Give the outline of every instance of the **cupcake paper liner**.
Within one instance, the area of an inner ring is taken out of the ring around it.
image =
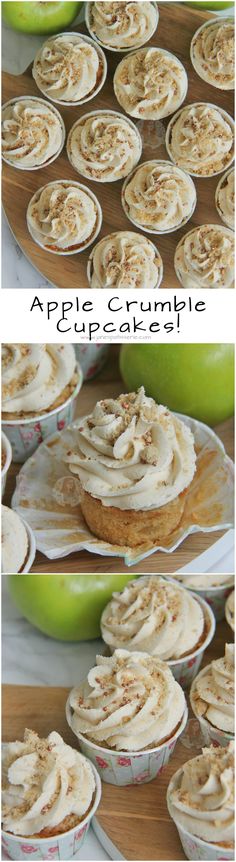
[[[234,616],[233,619],[229,609],[229,601],[228,601],[231,594],[232,593],[234,593],[234,589],[231,589],[231,590],[229,593],[225,606],[225,617],[228,624],[233,632],[234,632]]]
[[[222,862],[222,860],[232,860],[235,858],[233,848],[231,849],[216,844],[210,843],[199,838],[186,831],[178,822],[174,820],[175,825],[178,831],[181,842],[187,859],[196,861],[197,860],[204,860],[204,862]],[[174,775],[170,781],[167,791],[167,806],[171,819],[173,819],[171,801],[171,795],[175,787],[181,772],[181,768]]]
[[[27,419],[6,421],[2,420],[2,428],[11,444],[13,461],[17,463],[23,463],[27,458],[33,454],[39,445],[50,435],[62,430],[70,423],[74,416],[75,408],[75,400],[80,391],[83,380],[81,369],[78,366],[79,379],[74,391],[69,398],[60,406],[50,412]],[[22,517],[25,517],[23,512]]]
[[[195,690],[194,681],[190,691],[190,701],[192,710],[195,716],[199,723],[200,729],[203,739],[203,744],[207,746],[207,747],[213,744],[218,747],[218,746],[225,747],[234,739],[234,734],[224,731],[218,728],[213,726],[209,721],[202,716],[197,713],[194,702],[193,695]],[[199,675],[199,678],[204,675],[205,670],[206,672],[206,667],[202,669]]]
[[[194,593],[193,596],[200,605],[203,611],[205,620],[207,621],[208,631],[204,642],[200,647],[185,658],[167,662],[175,678],[184,689],[190,686],[197,673],[202,661],[205,651],[213,638],[215,631],[215,619],[212,611],[205,601]]]
[[[177,119],[181,113],[187,106],[182,106],[171,118],[167,127],[166,134],[165,144],[168,155],[172,162],[176,165],[172,152],[170,142],[171,141],[172,129]],[[222,166],[220,170],[215,171],[210,174],[201,174],[197,171],[190,171],[185,168],[185,172],[190,176],[202,179],[210,179],[215,176],[217,176],[229,169],[232,164],[234,160],[234,152],[232,152],[232,155],[228,163]],[[232,116],[226,111],[222,108],[210,102],[205,102],[206,106],[213,108],[217,108],[223,116],[223,119],[227,121],[231,128],[234,134],[234,120]],[[195,102],[194,105],[203,104],[203,102]]]
[[[186,493],[184,514],[179,525],[162,545],[152,546],[149,541],[136,548],[114,545],[98,539],[90,532],[83,518],[80,508],[80,487],[78,479],[70,472],[64,460],[67,451],[77,444],[77,429],[82,420],[81,416],[61,433],[57,433],[41,444],[19,473],[15,492],[12,499],[12,506],[24,517],[27,508],[27,521],[33,530],[35,535],[37,548],[50,559],[58,559],[83,549],[104,556],[117,556],[124,559],[124,563],[128,566],[135,564],[159,550],[169,553],[173,552],[183,541],[189,535],[196,532],[212,532],[216,530],[228,529],[234,526],[233,499],[233,464],[226,454],[222,443],[212,429],[193,419],[176,413],[190,428],[194,435],[197,457],[197,469],[193,480]]]
[[[123,210],[128,220],[136,227],[143,231],[144,233],[159,236],[165,235],[176,232],[179,230],[191,219],[196,207],[197,201],[197,196],[196,189],[189,173],[176,165],[174,165],[181,174],[185,175],[187,179],[191,181],[192,188],[194,192],[194,201],[192,207],[187,216],[183,218],[180,222],[173,227],[163,229],[151,228],[132,218],[129,211],[130,208],[125,199],[125,190],[133,175],[145,164],[156,162],[157,166],[168,166],[173,167],[173,159],[171,163],[166,160],[149,159],[149,160],[135,166],[130,173],[125,179],[121,191],[121,201]]]
[[[54,98],[41,88],[35,80],[35,83],[40,93],[51,102],[59,106],[70,107],[78,107],[88,102],[97,96],[105,83],[107,75],[107,62],[106,57],[102,48],[95,40],[84,34],[76,31],[63,31],[64,36],[70,35],[71,36],[75,35],[80,37],[84,42],[86,42],[94,47],[97,51],[99,59],[102,63],[103,69],[102,75],[99,84],[94,88],[93,92],[81,99],[72,101]],[[45,42],[62,35],[62,33],[58,33],[56,34],[49,34]],[[39,53],[41,53],[42,45],[35,57],[34,62],[37,58]]]
[[[102,209],[98,199],[92,190],[83,184],[76,180],[57,179],[46,184],[37,190],[30,199],[27,207],[26,216],[27,227],[30,235],[34,243],[44,250],[46,252],[60,257],[73,255],[81,253],[93,243],[99,234],[102,226]],[[36,239],[34,231],[31,227],[28,214],[30,206],[32,206],[39,198],[40,193],[47,187],[55,185],[56,183],[68,186],[69,185],[80,189],[90,197],[95,205],[97,213],[97,222],[90,237],[78,247],[62,250],[56,249],[58,250],[53,249]]]
[[[58,836],[53,836],[50,838],[34,838],[14,836],[6,832],[2,831],[2,843],[4,851],[10,859],[17,860],[44,860],[48,859],[57,860],[71,860],[81,848],[92,818],[98,807],[101,797],[101,783],[98,771],[94,768],[94,774],[96,782],[96,788],[95,799],[92,807],[85,819],[71,830]]]
[[[102,108],[104,109],[97,109],[88,113],[84,114],[78,119],[75,122],[72,126],[67,137],[67,145],[66,147],[68,159],[74,171],[87,180],[99,183],[108,184],[120,181],[124,177],[120,177],[106,180],[103,176],[98,177],[92,176],[81,169],[81,165],[78,169],[74,164],[70,151],[70,145],[72,133],[79,124],[90,117],[98,117],[107,116],[118,117],[122,119],[126,122],[136,135],[139,145],[139,154],[138,159],[135,164],[136,167],[142,155],[142,138],[138,128],[137,127],[130,117],[125,116],[118,111]]]
[[[217,622],[221,621],[224,617],[225,611],[225,603],[228,596],[233,588],[233,576],[229,575],[229,586],[210,587],[207,589],[196,588],[196,589],[192,586],[187,588],[182,580],[181,585],[192,592],[196,593],[198,596],[203,598],[206,603],[210,606],[213,612]],[[230,579],[232,582],[230,585]]]
[[[106,361],[109,351],[109,345],[105,344],[101,344],[74,344],[74,346],[76,357],[82,369],[83,379],[85,381],[89,380],[96,376],[102,368]]]
[[[223,23],[227,21],[234,21],[232,14],[231,9],[229,9],[228,16],[226,10],[224,16],[222,15],[219,17],[211,19],[202,24],[195,32],[191,42],[190,49],[190,57],[192,65],[198,77],[202,79],[206,84],[210,85],[219,90],[229,92],[229,90],[234,89],[233,85],[230,87],[219,86],[211,80],[210,80],[201,73],[201,68],[199,69],[195,58],[194,51],[194,44],[197,37],[204,31],[216,23],[222,26]]]
[[[7,475],[12,459],[12,449],[11,444],[6,435],[2,431],[1,436],[1,451],[5,453],[5,462],[1,470],[1,497],[3,497],[5,490]]]
[[[66,706],[66,717],[69,725],[78,740],[80,749],[85,756],[94,764],[104,782],[118,786],[133,785],[147,783],[153,780],[163,769],[168,762],[178,739],[186,726],[188,715],[188,711],[186,707],[180,727],[170,739],[161,745],[155,748],[140,752],[114,751],[92,743],[81,734],[76,734],[71,725],[71,713],[68,699]]]

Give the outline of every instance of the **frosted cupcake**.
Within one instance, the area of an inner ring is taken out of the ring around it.
[[[235,597],[235,591],[233,590],[228,597],[226,602],[225,609],[225,613],[226,619],[232,630],[234,631],[235,627],[235,611],[234,607]]]
[[[178,278],[184,288],[234,288],[234,239],[233,232],[225,227],[217,225],[201,225],[183,236],[176,248],[174,260],[175,271]]]
[[[234,187],[235,183],[235,174],[234,169],[230,169],[221,177],[217,186],[215,198],[216,208],[222,221],[230,228],[234,229],[235,215],[235,191]]]
[[[45,250],[52,253],[62,255],[69,255],[81,252],[93,242],[100,231],[102,220],[102,212],[99,202],[93,192],[85,186],[73,181],[59,180],[47,184],[36,192],[29,202],[26,215],[28,229],[34,241]]]
[[[146,47],[122,59],[116,69],[114,77],[114,91],[117,99],[122,108],[132,117],[144,120],[159,120],[169,115],[178,109],[186,97],[188,82],[186,71],[176,56],[162,49],[154,47]]]
[[[177,739],[184,727],[187,719],[187,708],[183,690],[175,680],[168,666],[157,658],[141,652],[129,652],[123,649],[115,651],[112,657],[96,656],[96,666],[89,671],[87,679],[71,691],[68,698],[66,709],[68,723],[78,739],[82,751],[87,753],[98,768],[104,780],[114,784],[134,784],[151,781],[168,760]]]
[[[199,720],[205,743],[209,744],[212,742],[224,746],[234,737],[234,644],[225,644],[225,656],[213,661],[208,666],[204,667],[196,677],[192,685],[190,693],[190,700],[192,709],[195,715]]]
[[[46,166],[56,159],[62,150],[65,139],[65,128],[63,120],[56,108],[44,100],[39,98],[29,96],[13,99],[4,105],[2,111],[2,157],[6,162],[14,167],[24,170],[35,170]]]
[[[146,237],[131,231],[121,231],[109,235],[102,238],[93,249],[89,259],[87,274],[91,288],[144,289],[158,288],[161,282],[163,273],[163,266],[161,257],[157,249],[151,241]]]
[[[205,177],[211,177],[221,172],[230,166],[234,157],[234,123],[232,118],[221,108],[205,102],[200,102],[185,106],[171,120],[168,126],[166,136],[166,146],[168,154],[174,163],[194,176]]]
[[[73,126],[69,133],[67,141],[67,151],[68,157],[74,169],[84,177],[100,182],[113,182],[127,176],[140,159],[142,151],[142,142],[140,134],[133,123],[121,114],[111,111],[99,110],[81,117]]]
[[[58,104],[67,105],[78,105],[88,101],[98,94],[106,79],[107,67],[105,56],[101,48],[88,37],[77,33],[65,32],[49,38],[40,48],[35,58],[32,71],[33,77],[40,91],[47,97]]]
[[[213,86],[222,90],[230,90],[234,88],[234,21],[233,17],[221,18],[223,17],[208,21],[199,28],[194,35],[191,43],[190,54],[192,63],[197,74],[205,81]]]
[[[124,183],[122,190],[122,202],[125,213],[131,222],[141,228],[145,228],[147,232],[159,234],[171,232],[177,230],[191,218],[196,205],[196,190],[193,182],[190,177],[181,170],[167,161],[159,161],[153,160],[143,163],[137,167]]]
[[[219,860],[224,859],[229,860],[234,858],[234,743],[230,742],[227,748],[211,746],[203,749],[201,754],[185,763],[173,776],[167,789],[167,803],[170,815],[173,819],[177,827],[184,851],[188,859]]]
[[[36,549],[34,537],[30,528],[19,516],[16,512],[7,507],[2,505],[1,510],[1,515],[2,529],[1,538],[2,574],[26,573],[30,571],[35,555]]]
[[[117,51],[129,51],[141,46],[149,40],[154,33],[157,27],[159,17],[157,3],[148,2],[92,2],[86,3],[85,10],[85,18],[87,27],[92,37],[101,45],[108,50]]]
[[[73,418],[75,401],[82,384],[82,372],[76,360],[74,349],[72,345],[53,344],[4,344],[2,348],[2,415],[3,429],[11,443],[13,451],[13,460],[23,461],[33,452],[46,436],[62,429]]]
[[[204,598],[205,601],[209,604],[213,611],[217,621],[219,621],[224,618],[225,604],[226,599],[234,583],[234,576],[225,574],[185,575],[176,575],[172,574],[172,579],[179,581],[187,589],[192,590]]]
[[[180,521],[184,510],[185,492],[193,478],[196,466],[196,458],[193,435],[188,426],[162,406],[156,404],[153,399],[146,397],[142,386],[137,392],[121,395],[116,399],[106,399],[97,403],[92,413],[82,421],[78,429],[78,440],[76,448],[67,452],[66,461],[71,472],[79,477],[81,488],[81,506],[84,517],[92,533],[105,541],[124,546],[135,547],[149,540],[154,543],[163,539],[172,532]]]
[[[42,854],[42,858],[52,858],[57,852],[57,858],[70,859],[72,850],[76,852],[82,843],[82,836],[87,830],[90,820],[100,801],[101,791],[100,779],[92,764],[80,753],[65,743],[60,735],[53,730],[46,739],[39,738],[34,731],[26,730],[23,741],[10,742],[4,746],[2,777],[3,788],[2,793],[2,815],[3,835],[10,857],[16,859],[27,858],[27,853]]]

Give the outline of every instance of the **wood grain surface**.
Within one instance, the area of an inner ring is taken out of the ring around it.
[[[170,819],[166,805],[166,790],[171,777],[174,773],[185,761],[199,753],[199,748],[188,748],[179,741],[169,762],[163,773],[150,783],[134,787],[130,786],[121,788],[103,783],[102,799],[97,814],[97,818],[100,825],[126,860],[182,860],[186,859],[182,849],[174,823]],[[2,714],[2,733],[4,742],[23,737],[25,726],[34,729],[43,737],[53,730],[58,730],[69,744],[75,745],[75,737],[65,721],[65,705],[69,689],[61,688],[3,685]],[[225,642],[232,642],[233,634],[226,622],[217,623],[215,636],[204,656],[203,665],[223,655]],[[78,662],[83,645],[78,643]]]
[[[223,533],[218,531],[213,533],[197,533],[189,536],[173,553],[169,554],[162,552],[155,553],[136,565],[132,566],[132,572],[157,573],[172,573],[186,565],[201,553],[213,545]],[[32,569],[32,573],[116,573],[124,571],[125,567],[122,561],[117,557],[102,557],[84,550],[59,560],[49,560],[38,551]],[[120,377],[118,361],[118,347],[113,345],[110,349],[110,356],[102,372],[98,377],[88,383],[84,384],[78,398],[76,415],[84,415],[90,412],[94,406],[95,402],[102,398],[115,397],[123,391],[123,384]],[[224,444],[227,454],[232,458],[234,454],[234,433],[233,418],[215,427],[216,432]],[[3,501],[6,505],[10,505],[12,496],[15,486],[16,477],[21,465],[11,464],[7,479],[6,490]]]
[[[30,199],[36,190],[48,182],[63,179],[81,181],[90,187],[98,197],[103,211],[103,224],[100,237],[117,230],[137,230],[125,216],[121,204],[121,191],[122,181],[104,184],[89,181],[76,173],[69,163],[65,148],[57,160],[46,168],[31,172],[18,170],[3,164],[3,204],[8,221],[17,240],[26,255],[34,265],[53,285],[63,288],[84,288],[88,286],[86,272],[89,249],[79,254],[68,257],[61,257],[44,251],[35,244],[27,230],[26,219],[26,210]],[[160,2],[159,7],[160,17],[157,31],[149,43],[176,53],[185,66],[189,80],[188,94],[184,104],[202,100],[216,104],[233,114],[233,91],[223,92],[202,81],[195,72],[191,64],[189,54],[191,39],[196,29],[212,15],[189,7],[184,4]],[[174,271],[173,262],[175,248],[181,237],[191,228],[203,223],[221,223],[214,204],[215,192],[219,177],[196,180],[198,203],[192,219],[179,231],[161,237],[152,235],[164,261],[164,278],[162,284],[163,288],[176,288],[180,287]],[[90,111],[100,109],[122,110],[116,100],[113,90],[113,75],[120,58],[107,51],[108,67],[108,76],[104,88],[93,100],[75,109],[62,107],[61,112],[68,132],[75,120]],[[144,123],[140,129],[143,137],[143,150],[141,162],[151,158],[164,159],[168,158],[163,140],[168,118],[156,124],[149,122]],[[36,95],[43,97],[32,78],[30,66],[21,76],[15,76],[3,73],[2,102],[21,95]],[[85,31],[85,26],[79,29]]]

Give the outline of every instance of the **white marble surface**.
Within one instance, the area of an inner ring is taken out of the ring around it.
[[[82,680],[93,663],[96,653],[100,651],[101,641],[97,640],[83,643],[72,643],[68,644],[53,640],[43,635],[25,620],[16,609],[8,593],[7,576],[2,576],[2,682],[11,684],[71,686]],[[74,858],[80,860],[89,860],[95,862],[102,860],[106,861],[110,858],[104,850],[94,833],[92,828],[90,828],[82,849]],[[3,854],[2,859],[7,859]]]
[[[42,277],[27,259],[22,251],[12,237],[11,232],[4,218],[3,217],[2,240],[2,288],[32,288],[37,291],[42,287],[50,287],[53,286]],[[43,41],[45,37],[38,37],[15,32],[9,29],[3,23],[2,32],[2,66],[3,70],[16,75],[21,73],[32,61],[38,48]],[[83,18],[83,10],[74,23],[78,25]],[[224,10],[218,14],[224,15],[228,12]]]

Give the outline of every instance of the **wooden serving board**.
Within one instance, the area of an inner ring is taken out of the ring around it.
[[[11,228],[19,244],[34,266],[55,286],[63,288],[84,288],[88,286],[86,274],[87,261],[90,248],[79,254],[67,257],[61,257],[45,251],[35,244],[27,230],[26,219],[26,210],[30,199],[37,189],[49,182],[60,179],[77,180],[89,186],[97,196],[101,204],[103,212],[103,224],[100,237],[117,230],[137,230],[126,217],[121,206],[121,193],[122,181],[104,184],[89,181],[75,172],[69,163],[65,148],[57,160],[46,168],[36,171],[20,171],[3,163],[3,205]],[[196,74],[190,61],[189,53],[192,36],[198,27],[212,16],[208,13],[189,8],[185,3],[159,2],[160,17],[157,30],[149,44],[163,48],[177,54],[185,66],[189,79],[189,85],[186,103],[202,100],[216,104],[233,114],[233,92],[223,92],[203,82]],[[196,209],[191,220],[180,230],[162,237],[151,235],[163,258],[164,270],[163,288],[180,288],[174,270],[173,263],[175,248],[182,235],[192,228],[203,223],[221,223],[214,203],[215,191],[219,177],[208,179],[196,180],[198,201]],[[75,109],[62,107],[61,112],[68,132],[75,120],[92,110],[103,109],[122,110],[116,100],[113,89],[113,77],[116,66],[123,55],[117,56],[107,51],[108,67],[108,77],[103,89],[93,100]],[[152,122],[145,122],[141,130],[143,141],[142,161],[155,158],[160,159],[169,159],[163,142],[164,132],[168,122],[168,118],[156,125]],[[16,76],[3,73],[3,103],[14,97],[25,95],[42,95],[32,78],[31,65],[22,75]],[[85,27],[80,26],[79,30],[85,32]],[[158,127],[159,139],[155,140]]]
[[[157,552],[132,567],[131,572],[136,573],[169,573],[176,572],[214,544],[224,534],[221,532],[191,534],[172,554]],[[125,567],[123,561],[117,557],[103,557],[83,550],[60,560],[49,560],[38,551],[31,572],[36,573],[114,573],[122,572]],[[110,358],[99,377],[83,385],[77,404],[77,415],[83,416],[90,413],[96,401],[100,399],[102,394],[103,398],[115,397],[123,391],[123,383],[120,377],[118,363],[118,350],[113,345],[110,349]],[[227,453],[232,459],[234,452],[234,431],[233,418],[215,427],[216,432],[224,444]],[[5,494],[3,502],[10,507],[15,485],[15,480],[20,468],[19,464],[12,464],[8,474]]]
[[[156,779],[150,783],[137,786],[117,787],[103,783],[102,799],[96,818],[99,825],[108,838],[126,860],[182,860],[186,858],[183,852],[174,823],[170,819],[166,805],[166,790],[172,774],[187,760],[199,753],[199,748],[189,748],[178,742],[168,765]],[[52,730],[57,730],[69,744],[75,746],[75,737],[65,721],[65,705],[69,689],[60,688],[4,685],[3,689],[2,708],[2,734],[4,742],[22,738],[25,727],[35,729],[41,736],[45,736]],[[204,655],[203,665],[223,655],[225,642],[232,642],[233,634],[226,622],[217,624],[215,637]],[[78,661],[79,659],[79,650],[84,648],[81,643],[78,647]]]

